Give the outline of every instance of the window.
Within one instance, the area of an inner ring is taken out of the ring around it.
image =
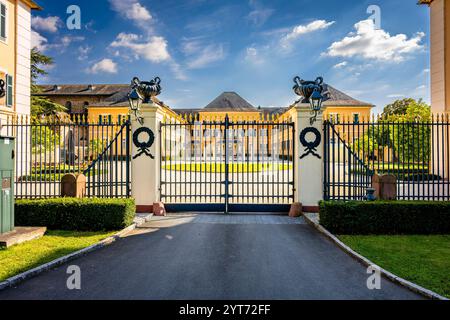
[[[358,114],[353,114],[353,123],[355,124],[359,124],[360,120],[360,115]]]
[[[122,125],[123,124],[128,120],[128,116],[125,114],[119,114],[118,117],[118,124]]]
[[[69,115],[72,111],[72,103],[69,101],[68,100],[65,104],[65,107],[68,114],[69,112]]]
[[[9,75],[6,75],[6,103],[7,107],[12,107],[13,105],[13,77]]]
[[[339,124],[340,122],[340,115],[336,113],[333,113],[329,115],[329,121],[335,124]]]
[[[0,4],[0,40],[5,41],[7,37],[7,31],[6,33],[7,23],[7,9],[5,4],[1,3]]]
[[[99,124],[112,124],[112,116],[107,114],[101,114],[103,115],[99,115]]]

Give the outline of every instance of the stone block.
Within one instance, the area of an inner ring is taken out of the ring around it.
[[[378,174],[374,174],[372,178],[372,188],[376,190],[375,191],[374,195],[377,200],[381,198],[381,176]]]
[[[289,213],[289,217],[293,217],[294,218],[299,217],[301,216],[303,212],[302,211],[302,204],[300,203],[293,203],[291,206]]]
[[[24,242],[29,241],[40,238],[44,235],[46,231],[46,227],[16,227],[13,231],[5,233],[0,235],[0,247],[5,247],[7,248]]]
[[[80,198],[84,198],[86,194],[86,177],[82,174],[77,175],[73,174],[67,174],[62,177],[61,182],[61,196],[64,197]]]
[[[395,175],[381,175],[375,174],[372,179],[372,188],[376,190],[374,194],[377,200],[381,200],[388,201],[397,199],[397,179]]]
[[[381,198],[382,200],[386,200],[388,201],[397,199],[397,179],[395,175],[383,175],[381,179],[382,179],[382,183]]]
[[[166,216],[166,212],[164,204],[161,202],[157,202],[153,204],[153,214],[156,216]]]

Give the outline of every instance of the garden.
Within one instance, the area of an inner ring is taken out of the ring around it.
[[[133,224],[136,210],[134,199],[87,199],[59,198],[57,199],[35,200],[16,200],[15,207],[15,224],[22,226],[47,227],[47,233],[41,238],[7,248],[0,248],[0,282],[8,278],[95,244],[104,239]]]
[[[398,276],[444,296],[450,299],[450,204],[445,202],[398,201],[388,202],[377,201],[373,202],[322,202],[320,206],[320,224],[335,235],[348,246],[374,263]]]

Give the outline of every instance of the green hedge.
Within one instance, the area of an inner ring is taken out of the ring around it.
[[[381,201],[369,202],[321,202],[320,207],[320,223],[332,233],[342,235],[354,235],[383,234],[387,235],[396,234],[450,234],[450,202],[419,202],[401,201],[385,202]]]
[[[134,199],[94,199],[56,198],[58,199],[32,200],[17,200],[15,204],[15,222],[17,226],[45,226],[50,230],[102,231],[119,230],[132,224],[134,219],[136,210]]]

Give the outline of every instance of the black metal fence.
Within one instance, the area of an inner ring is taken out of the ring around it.
[[[160,142],[161,146],[160,173],[161,199],[167,206],[176,210],[200,210],[233,212],[258,210],[269,211],[285,210],[294,200],[294,127],[293,123],[265,121],[230,121],[227,116],[224,121],[176,121],[161,124]]]
[[[121,123],[94,123],[82,116],[69,118],[52,117],[40,118],[19,117],[9,118],[3,128],[3,134],[16,137],[15,197],[33,199],[59,197],[61,193],[61,178],[67,174],[84,174],[87,180],[86,193],[88,197],[101,197],[106,198],[131,196],[130,163],[130,122],[126,119]]]
[[[397,200],[419,200],[446,201],[450,200],[450,148],[450,124],[448,117],[440,116],[434,116],[427,120],[393,120],[385,118],[337,122],[324,121],[325,151],[325,161],[324,198],[328,200],[364,200],[367,188],[371,187],[373,174],[388,174],[395,175],[397,179]]]

